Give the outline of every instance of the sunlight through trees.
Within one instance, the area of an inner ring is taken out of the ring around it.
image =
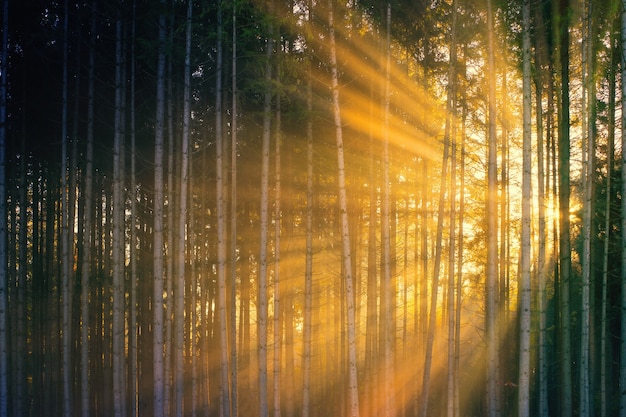
[[[625,83],[626,1],[612,0],[440,0],[319,0],[113,0],[20,2],[3,0],[0,68],[0,417],[7,416],[360,416],[626,416],[626,252]]]

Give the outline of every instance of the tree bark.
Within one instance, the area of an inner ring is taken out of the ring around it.
[[[532,173],[531,100],[531,86],[530,79],[531,75],[530,40],[530,0],[524,0],[522,7],[523,25],[523,43],[522,47],[523,67],[523,144],[522,189],[522,211],[521,252],[520,303],[520,317],[519,378],[518,417],[530,417],[531,354],[530,350],[531,334],[531,202],[532,195],[531,190]]]
[[[328,14],[330,58],[331,82],[333,116],[337,151],[339,204],[341,227],[343,273],[344,271],[347,324],[348,348],[348,399],[349,403],[348,410],[351,417],[359,417],[359,406],[357,372],[357,356],[355,314],[355,302],[353,286],[352,254],[349,225],[346,187],[343,132],[339,88],[339,80],[337,64],[335,31],[334,24],[334,0],[329,0],[329,10]]]
[[[163,294],[164,290],[163,231],[163,206],[164,202],[163,179],[163,162],[165,123],[165,48],[166,28],[165,17],[161,11],[158,21],[157,83],[156,92],[155,139],[154,164],[154,191],[153,214],[154,218],[153,275],[153,375],[154,392],[153,396],[155,417],[164,417],[166,412],[164,408],[165,387],[164,358],[164,342],[163,338],[164,322],[164,301]],[[165,9],[165,0],[161,0],[160,6]]]

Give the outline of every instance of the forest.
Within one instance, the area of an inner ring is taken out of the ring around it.
[[[167,417],[500,417],[626,417],[626,197],[626,4],[623,0],[2,0],[0,60],[0,416]]]

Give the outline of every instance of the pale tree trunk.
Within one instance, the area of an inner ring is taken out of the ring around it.
[[[466,132],[467,106],[465,98],[463,98],[463,103],[461,125],[461,148],[460,152],[461,156],[460,163],[460,175],[459,217],[458,240],[458,256],[457,267],[456,290],[456,315],[455,338],[455,367],[456,371],[454,397],[455,404],[454,417],[460,417],[461,413],[460,402],[460,383],[459,379],[460,369],[461,345],[461,317],[463,278],[464,235],[465,195],[465,167],[466,155],[465,144]]]
[[[273,321],[273,413],[274,417],[280,417],[281,389],[282,335],[282,326],[283,322],[281,318],[283,313],[281,302],[281,288],[280,284],[281,276],[281,270],[280,266],[281,256],[281,168],[281,120],[280,93],[276,93],[275,144],[275,176],[274,229],[274,255],[273,310],[274,312]],[[276,81],[280,81],[280,64]]]
[[[130,243],[129,251],[130,275],[130,298],[129,325],[128,354],[129,358],[128,379],[128,408],[130,417],[137,417],[139,413],[138,370],[138,336],[137,315],[138,311],[137,276],[138,269],[137,264],[137,202],[139,195],[137,188],[136,173],[136,132],[135,91],[136,69],[135,53],[136,23],[136,0],[132,1],[131,34],[130,41],[131,45],[130,60],[130,107],[129,111],[130,147],[130,182],[129,186],[130,194],[130,231],[129,235]],[[92,33],[95,33],[95,28],[92,28]],[[95,10],[95,0],[94,1],[94,12]]]
[[[546,181],[546,170],[549,174],[549,151],[544,159],[544,149],[549,150],[549,145],[543,141],[551,136],[547,134],[550,125],[546,123],[546,134],[544,139],[544,112],[543,108],[544,86],[546,79],[546,65],[548,61],[548,52],[546,48],[546,34],[542,33],[535,33],[535,84],[536,88],[535,103],[537,146],[537,200],[538,234],[537,251],[538,315],[539,326],[538,333],[537,363],[538,417],[548,417],[548,402],[547,331],[546,327],[547,319],[547,295],[546,291],[548,270],[546,252],[547,235],[546,212],[546,194],[549,189],[549,185]],[[544,24],[540,7],[531,7],[536,24],[540,26]]]
[[[620,349],[620,386],[619,393],[620,407],[620,417],[626,417],[626,268],[621,267],[621,308],[620,312],[621,322],[620,332],[621,336]],[[626,126],[626,53],[623,52],[626,50],[626,0],[622,0],[621,31],[621,46],[622,50],[621,61],[621,82],[622,126]],[[621,199],[621,219],[622,241],[621,255],[622,265],[626,265],[626,199]],[[622,188],[622,195],[626,195],[626,152],[622,151],[621,162]],[[621,145],[622,149],[626,149],[626,129],[622,129]]]
[[[328,14],[331,82],[333,112],[337,151],[338,171],[339,205],[341,220],[341,227],[343,267],[344,274],[347,321],[348,351],[348,386],[349,416],[354,417],[359,417],[359,407],[357,373],[357,348],[356,343],[355,304],[353,285],[352,256],[349,227],[346,186],[343,136],[342,121],[339,94],[335,31],[334,24],[333,0],[329,0],[329,10]]]
[[[66,2],[64,11],[63,26],[64,49],[63,54],[62,102],[61,139],[62,146],[61,155],[61,219],[60,223],[61,231],[61,268],[62,302],[62,358],[63,380],[63,417],[70,417],[73,413],[73,407],[72,342],[71,337],[72,331],[71,327],[72,321],[72,296],[71,259],[69,244],[70,235],[69,216],[70,210],[69,206],[68,173],[67,131],[68,95],[68,54],[69,50],[68,21],[69,17],[68,2]]]
[[[261,152],[261,184],[260,219],[259,223],[260,231],[260,244],[258,282],[258,305],[257,312],[258,334],[258,376],[259,398],[259,417],[269,417],[267,391],[267,351],[268,347],[267,340],[268,299],[267,288],[268,264],[268,239],[269,217],[269,169],[271,129],[272,77],[272,58],[274,45],[273,28],[270,26],[266,43],[265,92],[264,97],[262,145]]]
[[[178,222],[177,229],[178,235],[177,252],[171,257],[176,266],[174,301],[175,309],[175,350],[175,417],[183,417],[184,387],[184,371],[183,352],[184,348],[185,286],[185,262],[187,234],[186,229],[188,214],[187,202],[188,198],[190,147],[189,143],[190,131],[190,111],[191,43],[191,24],[193,4],[193,0],[188,0],[186,19],[183,100],[183,117],[179,187],[179,203],[177,217]]]
[[[217,296],[218,308],[220,355],[220,411],[223,416],[230,416],[229,367],[227,320],[228,320],[227,311],[226,271],[227,255],[226,205],[224,187],[225,189],[224,166],[224,136],[222,119],[223,115],[222,97],[223,91],[222,72],[223,55],[222,14],[223,1],[219,0],[218,5],[217,27],[216,80],[215,128],[216,140],[216,173],[217,237],[217,270],[218,292]]]
[[[8,35],[9,26],[8,22],[9,8],[9,0],[4,0],[2,6],[3,13],[2,26],[2,43],[0,51],[0,219],[4,219],[0,223],[0,417],[8,417],[8,389],[8,301],[7,292],[8,288],[7,253],[8,249],[7,242],[7,225],[5,220],[7,212],[6,185],[6,122],[7,116],[6,109],[7,105]]]
[[[386,3],[386,18],[385,75],[383,105],[384,118],[383,129],[383,156],[382,200],[381,221],[382,260],[382,275],[381,279],[382,297],[381,307],[382,311],[382,319],[384,363],[384,417],[390,417],[394,415],[395,401],[393,358],[393,338],[395,334],[395,329],[393,325],[392,275],[391,268],[391,238],[390,234],[391,210],[390,169],[389,142],[390,95],[391,59],[391,2]]]
[[[237,288],[236,284],[237,278],[237,212],[238,208],[237,201],[237,154],[238,150],[237,141],[237,119],[238,115],[237,104],[237,26],[236,22],[237,12],[237,2],[233,2],[232,7],[232,87],[231,120],[231,186],[230,205],[231,209],[230,216],[230,233],[231,281],[230,344],[231,360],[231,413],[232,417],[238,417],[238,361],[237,338]]]
[[[592,414],[591,406],[590,389],[591,383],[590,378],[591,308],[591,235],[593,206],[593,186],[595,133],[593,116],[594,98],[595,92],[594,85],[592,47],[593,41],[591,17],[592,16],[591,1],[584,1],[583,36],[582,46],[583,50],[583,118],[586,123],[586,131],[582,134],[587,136],[583,142],[583,154],[587,157],[582,159],[585,166],[583,170],[583,220],[582,291],[580,373],[579,413],[581,417],[588,417]],[[607,195],[611,193],[607,189]]]
[[[306,95],[307,117],[306,129],[307,145],[306,155],[307,165],[306,202],[306,215],[305,219],[306,231],[305,243],[306,247],[304,286],[303,335],[303,356],[302,417],[310,417],[311,384],[312,336],[312,313],[313,249],[313,176],[314,172],[313,123],[313,104],[311,62],[312,56],[308,56],[307,64],[307,78]],[[307,27],[310,33],[312,13],[312,1],[308,1],[309,13]]]
[[[500,413],[500,407],[498,383],[499,371],[499,334],[497,326],[497,267],[498,263],[497,256],[497,165],[496,161],[497,153],[496,148],[497,144],[496,129],[496,76],[494,34],[493,0],[487,1],[488,51],[488,85],[489,89],[488,110],[488,142],[487,163],[488,167],[487,178],[487,205],[486,210],[487,232],[486,296],[487,378],[487,411],[489,417],[497,417]]]
[[[166,180],[164,200],[166,202],[165,221],[164,229],[166,238],[165,265],[165,314],[166,312],[164,347],[165,354],[164,371],[165,391],[164,404],[165,413],[170,417],[175,411],[175,354],[174,337],[176,316],[175,312],[176,304],[176,290],[174,286],[175,265],[177,248],[176,229],[177,223],[175,217],[177,201],[176,196],[177,188],[174,177],[175,173],[175,162],[174,153],[176,138],[174,131],[174,92],[173,59],[168,59],[166,66],[166,123],[166,139],[167,147],[165,151]],[[167,41],[169,45],[174,45],[174,26],[175,22],[174,9],[174,0],[169,0],[168,12]]]
[[[609,240],[611,236],[611,202],[615,148],[615,129],[616,87],[616,72],[619,64],[616,59],[616,50],[618,49],[616,43],[615,27],[613,27],[613,33],[611,36],[611,65],[609,71],[609,95],[608,114],[611,115],[608,119],[607,138],[606,191],[604,227],[603,258],[601,292],[601,310],[600,353],[600,417],[607,417],[607,348],[608,326],[607,320],[608,306],[608,294],[607,289],[608,285],[609,257]]]
[[[433,348],[436,328],[438,292],[442,252],[442,246],[445,206],[447,183],[447,172],[450,149],[450,132],[452,108],[454,102],[453,97],[453,92],[451,83],[450,82],[447,93],[446,108],[446,118],[444,138],[444,146],[440,182],[437,221],[437,227],[435,245],[435,256],[433,268],[433,279],[431,285],[431,297],[427,328],[425,355],[419,417],[425,417],[428,415],[429,396],[433,355]],[[448,70],[448,77],[450,81],[454,78],[455,70],[451,61]],[[424,263],[427,255],[426,239],[424,235],[423,247]],[[425,232],[426,222],[423,223],[423,233]],[[427,286],[422,286],[424,293]],[[427,271],[426,265],[424,271],[425,275]]]
[[[559,288],[560,303],[559,307],[561,336],[560,341],[561,394],[561,417],[568,417],[572,415],[572,370],[570,300],[571,254],[570,227],[570,156],[569,73],[569,21],[568,16],[571,11],[568,0],[561,0],[559,4],[558,35],[560,72],[561,78],[561,99],[559,113],[558,157],[559,236],[560,279]]]
[[[520,304],[519,308],[520,320],[519,374],[518,417],[530,417],[530,393],[531,355],[530,348],[531,326],[531,200],[532,163],[531,89],[530,79],[531,75],[530,38],[530,0],[524,0],[522,7],[523,25],[522,23],[523,34],[522,52],[523,66],[523,125],[522,202],[521,256],[520,297]]]
[[[164,322],[164,305],[163,292],[164,288],[163,229],[163,207],[164,201],[163,178],[163,163],[165,123],[165,40],[166,30],[165,17],[161,12],[158,21],[157,85],[156,96],[154,171],[154,191],[153,214],[154,218],[153,267],[154,280],[153,287],[153,351],[154,417],[165,417],[164,400],[165,394],[164,367],[164,342],[163,338]],[[165,0],[161,0],[160,6],[165,9]]]
[[[456,155],[457,151],[456,134],[457,119],[456,110],[457,101],[456,97],[457,57],[457,42],[456,38],[457,22],[457,2],[453,0],[452,5],[452,23],[450,45],[450,51],[448,101],[449,106],[447,110],[446,127],[451,145],[450,192],[450,207],[448,261],[448,287],[447,306],[448,318],[447,373],[447,389],[446,408],[448,417],[455,417],[455,388],[456,384],[455,337],[456,330],[454,309],[455,305],[455,261],[456,243],[455,239],[456,217]]]
[[[90,22],[91,29],[88,70],[87,115],[87,129],[85,158],[84,191],[82,195],[84,199],[84,211],[82,239],[81,280],[81,343],[80,347],[81,361],[81,416],[89,417],[91,412],[90,401],[89,356],[89,327],[90,323],[89,306],[89,298],[91,266],[91,245],[92,221],[94,217],[93,200],[93,161],[94,139],[94,115],[95,93],[95,49],[96,27],[96,0],[92,4],[92,12]]]
[[[125,336],[124,313],[125,298],[124,283],[125,268],[124,255],[125,244],[124,233],[124,219],[125,205],[123,177],[124,165],[124,93],[123,66],[125,65],[123,53],[122,10],[118,10],[119,15],[115,25],[116,29],[115,68],[115,103],[113,153],[113,175],[112,226],[113,230],[112,255],[113,301],[112,334],[113,397],[114,416],[119,417],[125,416],[125,362],[124,343]]]

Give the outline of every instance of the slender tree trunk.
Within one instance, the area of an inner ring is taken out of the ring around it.
[[[547,317],[547,297],[546,288],[547,274],[546,251],[547,232],[546,225],[546,176],[545,163],[549,161],[549,157],[544,159],[544,130],[543,95],[545,79],[545,66],[547,59],[545,45],[545,33],[536,33],[535,44],[535,82],[536,96],[535,94],[537,149],[537,165],[538,169],[537,180],[538,195],[537,200],[538,233],[537,268],[538,294],[538,327],[538,348],[537,352],[538,370],[537,384],[538,396],[538,417],[548,417],[548,386],[547,381],[548,377],[547,358],[547,331],[546,327]],[[543,17],[539,7],[531,7],[537,25],[543,25]]]
[[[130,112],[129,116],[130,142],[130,182],[129,186],[130,194],[130,220],[129,247],[130,278],[129,338],[129,349],[128,353],[129,359],[128,381],[129,417],[137,417],[139,413],[138,370],[139,353],[138,340],[139,334],[138,327],[138,317],[139,313],[137,281],[138,271],[138,253],[137,248],[138,244],[137,233],[137,202],[139,195],[136,177],[136,121],[135,102],[136,63],[135,50],[136,28],[136,0],[132,1],[132,16],[130,41],[131,45],[130,66]],[[92,33],[96,32],[94,27]]]
[[[313,174],[314,164],[313,131],[313,104],[311,62],[312,56],[309,56],[307,62],[307,79],[306,94],[307,118],[306,128],[307,146],[306,154],[307,166],[306,201],[306,215],[305,219],[306,235],[305,239],[306,251],[304,285],[303,338],[303,356],[302,417],[310,417],[312,344],[312,331],[313,325],[312,321],[313,259]],[[312,1],[309,1],[309,20],[306,25],[310,35],[312,11]]]
[[[276,93],[275,143],[275,174],[274,231],[274,256],[273,309],[274,313],[273,318],[273,417],[280,417],[281,407],[281,380],[282,346],[283,342],[282,331],[283,322],[282,318],[283,312],[283,307],[281,301],[282,296],[280,283],[281,279],[281,232],[282,226],[281,213],[281,118],[280,93]],[[277,78],[280,83],[280,64]]]
[[[217,227],[217,264],[218,286],[218,309],[220,352],[220,409],[225,417],[230,417],[229,367],[227,320],[228,322],[227,305],[226,276],[227,252],[226,207],[226,202],[224,189],[226,180],[224,176],[224,135],[222,123],[222,101],[223,45],[222,32],[223,28],[222,19],[222,12],[223,2],[219,0],[218,4],[217,31],[218,35],[217,42],[216,103],[215,111],[216,133],[216,181]]]
[[[522,183],[522,211],[521,252],[520,303],[520,337],[518,417],[530,417],[531,353],[530,349],[531,333],[531,197],[532,166],[531,121],[531,86],[530,79],[531,75],[530,38],[530,0],[524,0],[522,7],[523,25],[523,43],[522,47],[523,67],[523,150]]]
[[[393,356],[393,339],[395,335],[395,329],[393,325],[393,314],[392,285],[393,281],[391,269],[391,232],[390,228],[391,216],[390,161],[389,150],[389,130],[391,85],[390,81],[391,73],[391,2],[386,3],[386,33],[384,83],[383,112],[384,121],[383,126],[383,157],[382,200],[381,223],[382,258],[382,319],[384,363],[384,417],[390,417],[395,415],[395,400]]]
[[[68,24],[69,17],[68,2],[65,2],[63,25],[64,41],[63,62],[61,139],[62,146],[61,155],[61,220],[60,224],[61,230],[61,252],[62,318],[62,358],[63,380],[63,416],[68,417],[73,415],[73,407],[72,342],[71,337],[72,331],[71,327],[72,321],[72,289],[71,268],[69,215],[70,211],[69,204],[68,175],[68,156],[67,147],[68,135],[67,130],[68,126],[68,59],[69,47]]]
[[[497,177],[496,148],[497,144],[496,129],[496,78],[494,34],[493,0],[487,1],[488,51],[488,84],[489,88],[488,113],[488,152],[487,159],[488,167],[487,178],[488,182],[486,216],[487,224],[487,253],[486,276],[486,304],[487,358],[487,408],[489,417],[495,417],[500,415],[500,405],[498,384],[499,370],[499,343],[497,299],[497,203]]]
[[[456,38],[457,24],[457,2],[453,0],[452,5],[452,23],[450,45],[449,89],[448,93],[450,98],[448,102],[450,106],[448,110],[449,114],[445,121],[450,125],[445,129],[449,132],[451,145],[450,192],[450,209],[448,259],[448,291],[447,304],[448,318],[447,375],[447,389],[446,408],[448,417],[455,417],[455,389],[457,376],[455,366],[455,321],[456,317],[454,313],[455,301],[455,270],[454,266],[456,249],[455,233],[456,223],[456,162],[457,147],[456,138],[456,128],[457,124],[456,111],[457,101],[456,97],[457,57],[457,42]]]
[[[595,145],[593,112],[595,91],[594,86],[592,47],[593,41],[591,17],[592,15],[591,2],[585,0],[584,4],[583,33],[583,60],[583,98],[587,97],[586,104],[583,99],[583,108],[586,114],[582,116],[586,121],[586,131],[582,134],[587,136],[583,142],[583,154],[586,154],[585,166],[583,170],[583,221],[582,288],[581,337],[579,412],[581,417],[588,417],[592,414],[590,394],[591,382],[590,368],[591,358],[590,346],[591,342],[591,277],[592,269],[591,265],[592,257],[591,252],[593,200],[594,150]],[[611,193],[607,189],[607,194]]]
[[[175,392],[175,417],[183,417],[184,390],[185,382],[183,355],[184,351],[185,283],[185,262],[187,234],[186,229],[188,214],[188,209],[187,205],[188,199],[190,148],[190,99],[191,55],[191,24],[193,5],[193,0],[188,0],[185,30],[185,46],[183,100],[183,119],[181,149],[181,157],[179,183],[179,197],[177,234],[178,242],[175,262],[176,266],[175,298],[174,302],[175,308]]]
[[[616,84],[616,74],[618,66],[616,49],[618,50],[616,43],[615,27],[613,25],[613,31],[611,37],[611,65],[609,69],[609,96],[608,113],[610,116],[608,120],[607,136],[606,189],[604,228],[603,257],[601,293],[600,368],[600,417],[607,417],[607,366],[608,310],[609,306],[608,301],[609,251],[609,240],[612,236],[611,229],[611,221],[613,220],[611,214],[613,171],[614,171],[615,139],[615,134]]]
[[[231,120],[231,185],[230,208],[231,206],[230,221],[231,231],[230,235],[231,251],[231,316],[230,336],[231,368],[231,413],[232,417],[238,417],[238,372],[237,323],[236,310],[237,300],[237,288],[236,284],[237,278],[237,213],[238,209],[237,200],[237,155],[238,151],[237,138],[237,131],[238,127],[237,122],[238,115],[237,104],[238,97],[237,84],[237,25],[236,21],[237,13],[237,2],[233,2],[232,7],[232,97]]]
[[[619,392],[620,404],[619,402],[620,417],[626,417],[626,268],[621,268],[621,300],[620,321],[621,325],[620,332],[621,336],[620,347],[620,372],[619,381],[620,387]],[[622,0],[621,31],[621,46],[622,50],[621,61],[621,84],[622,126],[626,126],[626,53],[622,52],[626,49],[626,0]],[[626,265],[626,199],[621,199],[621,219],[622,241],[621,255],[622,265]],[[622,188],[622,195],[626,195],[626,152],[622,151],[621,162]],[[622,129],[622,135],[621,140],[622,150],[626,148],[626,129]]]
[[[558,27],[559,57],[561,81],[561,98],[559,116],[558,163],[559,195],[559,233],[560,281],[559,285],[560,309],[560,325],[561,335],[560,339],[561,387],[561,417],[568,417],[572,415],[572,369],[570,301],[571,255],[570,226],[570,156],[569,73],[569,19],[570,9],[569,0],[559,0]]]
[[[431,371],[433,356],[433,348],[436,328],[437,312],[438,290],[441,265],[443,232],[447,184],[447,173],[450,149],[450,137],[451,119],[453,104],[453,82],[449,82],[446,105],[446,119],[444,137],[444,146],[440,182],[436,239],[435,244],[435,256],[433,270],[433,279],[431,285],[431,295],[430,308],[427,327],[427,335],[423,376],[421,399],[420,417],[426,417],[428,413],[429,396],[431,377]],[[452,62],[450,62],[448,70],[448,80],[454,80],[456,71]],[[424,266],[424,273],[428,270]],[[423,246],[425,252],[427,247]],[[456,10],[455,5],[452,10]],[[426,244],[424,239],[423,244]]]
[[[163,208],[164,202],[163,179],[163,163],[165,123],[165,51],[166,28],[165,17],[161,11],[158,22],[157,82],[156,99],[155,134],[154,173],[154,191],[153,214],[154,218],[153,269],[154,278],[153,289],[153,372],[154,394],[154,417],[164,417],[166,412],[164,408],[165,387],[164,356],[164,342],[163,338],[164,322],[164,302],[163,293],[164,289],[163,230]],[[165,0],[161,0],[160,6],[165,9]]]
[[[85,156],[85,168],[84,185],[85,189],[83,193],[84,203],[84,211],[82,243],[81,276],[81,371],[81,416],[89,417],[91,413],[90,399],[89,358],[89,328],[90,324],[89,303],[91,264],[92,220],[94,215],[93,204],[93,161],[94,139],[94,116],[95,94],[95,66],[96,8],[97,4],[95,0],[92,3],[92,12],[90,24],[91,28],[88,69],[87,118],[87,140]]]
[[[260,235],[260,247],[258,281],[258,303],[257,312],[258,334],[258,358],[259,408],[260,417],[269,417],[267,392],[267,351],[268,347],[267,340],[268,299],[267,289],[268,263],[268,238],[269,216],[269,169],[271,128],[272,78],[272,59],[274,44],[273,29],[270,25],[266,45],[265,90],[261,160],[261,178]]]
[[[343,268],[345,284],[345,294],[347,309],[348,359],[348,386],[349,416],[354,417],[359,417],[359,407],[357,373],[357,356],[354,296],[353,283],[352,257],[349,226],[345,171],[343,133],[341,111],[339,96],[339,85],[337,64],[333,6],[334,0],[329,0],[329,9],[328,13],[331,80],[332,100],[337,152],[338,170],[339,204],[343,253]]]
[[[125,355],[124,351],[125,337],[124,313],[125,297],[124,285],[125,265],[124,255],[125,249],[124,229],[125,205],[123,176],[124,166],[124,108],[124,91],[123,66],[125,65],[123,51],[122,9],[121,8],[116,22],[115,75],[115,106],[113,152],[113,177],[112,226],[113,230],[112,257],[113,295],[112,339],[113,403],[115,417],[123,417],[126,411],[125,398]]]

